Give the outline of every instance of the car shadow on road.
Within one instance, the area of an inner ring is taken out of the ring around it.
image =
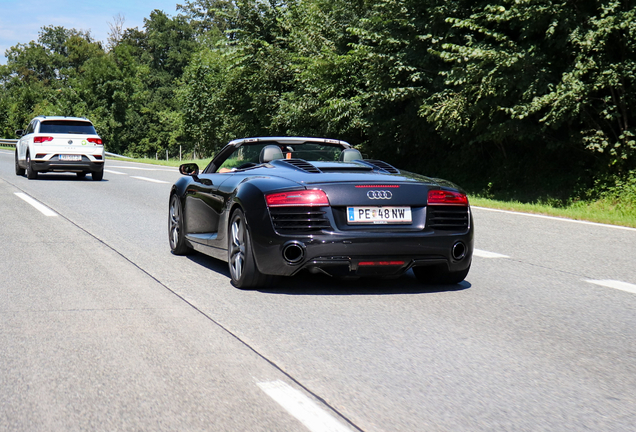
[[[471,284],[466,281],[452,285],[424,285],[418,281],[410,269],[407,273],[397,278],[386,279],[380,278],[364,277],[357,279],[345,279],[328,276],[324,274],[312,274],[307,271],[303,271],[292,277],[281,277],[275,286],[267,288],[260,288],[255,291],[270,294],[301,295],[384,295],[407,294],[419,294],[445,292],[461,291],[471,288]],[[229,278],[230,276],[227,263],[200,253],[195,253],[187,256],[189,260],[210,270]]]
[[[78,178],[76,174],[46,173],[39,173],[36,180],[57,181],[86,181],[91,182],[93,181],[90,174],[88,174],[83,178]],[[99,181],[105,182],[109,181],[105,178]]]
[[[425,285],[417,281],[411,270],[397,278],[382,278],[362,277],[358,279],[345,279],[328,276],[324,274],[312,274],[307,271],[303,271],[293,277],[280,279],[278,284],[273,287],[264,289],[258,289],[259,292],[274,294],[301,295],[336,295],[340,296],[351,295],[385,295],[408,294],[422,294],[442,292],[462,291],[470,288],[471,284],[465,280],[461,284],[447,285]]]

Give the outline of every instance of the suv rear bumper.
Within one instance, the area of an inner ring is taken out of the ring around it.
[[[32,169],[38,172],[55,171],[66,172],[70,171],[81,172],[98,172],[103,170],[104,166],[104,161],[90,161],[85,155],[82,161],[75,162],[54,160],[44,161],[32,160]]]

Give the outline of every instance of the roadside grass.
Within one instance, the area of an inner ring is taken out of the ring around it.
[[[178,167],[182,164],[189,163],[196,163],[199,167],[200,171],[201,170],[206,167],[212,159],[212,157],[203,159],[189,160],[184,159],[182,160],[174,159],[164,160],[160,159],[144,158],[122,158],[109,156],[105,156],[107,160],[112,160],[133,162],[150,164],[163,166]]]
[[[605,198],[593,201],[579,201],[562,207],[558,207],[537,203],[523,203],[516,201],[500,201],[491,199],[476,197],[470,197],[470,203],[474,206],[552,216],[607,224],[624,226],[636,228],[636,206],[632,203],[609,199]]]
[[[636,228],[636,201],[631,200],[631,193],[624,199],[616,195],[595,200],[578,201],[562,206],[553,206],[548,204],[534,203],[524,203],[517,201],[502,201],[474,196],[470,196],[471,205],[489,208],[545,215],[607,224],[624,226]],[[127,161],[166,166],[177,167],[184,163],[196,163],[201,170],[210,162],[212,158],[193,160],[159,160],[147,158],[125,158],[107,157],[108,160]],[[15,147],[0,146],[4,150],[13,150]]]

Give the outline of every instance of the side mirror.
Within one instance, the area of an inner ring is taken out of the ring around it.
[[[22,137],[24,134],[24,130],[20,129],[18,130],[16,130],[15,133],[18,137]]]
[[[182,175],[191,176],[197,176],[199,173],[199,168],[197,164],[195,163],[186,163],[188,164],[183,164],[179,166],[179,171]]]

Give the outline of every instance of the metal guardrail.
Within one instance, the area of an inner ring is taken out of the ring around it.
[[[19,140],[17,139],[0,139],[0,146],[15,146]]]

